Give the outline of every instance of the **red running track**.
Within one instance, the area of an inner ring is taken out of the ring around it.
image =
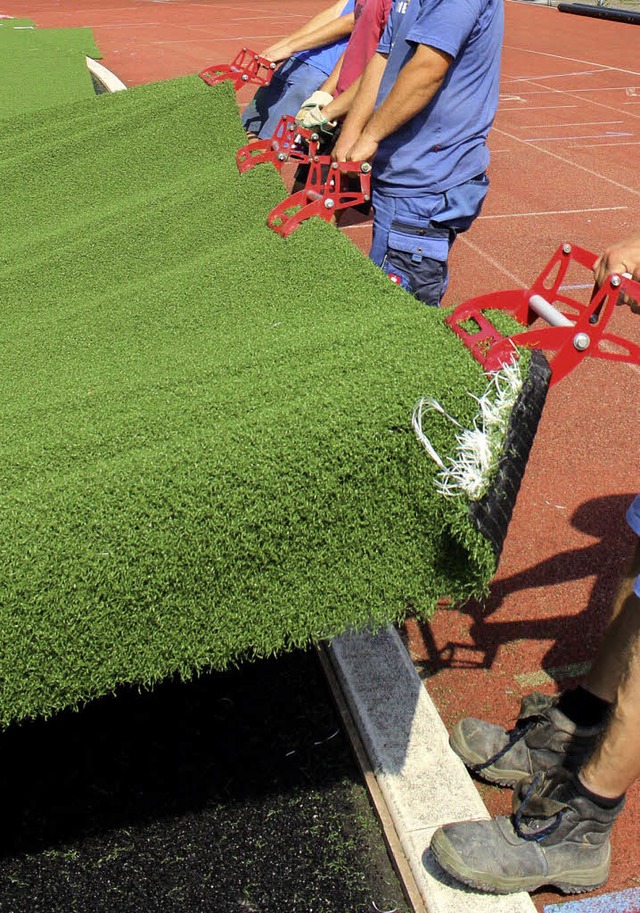
[[[616,578],[633,544],[622,518],[630,498],[640,487],[639,368],[589,360],[550,393],[488,604],[438,612],[430,625],[407,624],[410,651],[448,727],[467,714],[505,722],[515,717],[521,696],[534,688],[551,693],[575,680],[588,662],[604,624]],[[507,0],[501,102],[491,139],[491,187],[484,211],[469,233],[458,240],[452,254],[452,280],[445,304],[451,305],[481,293],[529,285],[560,242],[569,241],[596,252],[640,225],[640,65],[635,64],[638,33],[632,26],[563,15],[552,8]],[[39,27],[92,26],[104,63],[129,85],[194,73],[213,62],[228,62],[243,43],[257,50],[294,28],[324,5],[316,0],[200,0],[0,0],[0,13],[33,18]],[[636,887],[640,881],[640,853],[636,837],[640,822],[640,793],[636,786],[615,831],[612,876],[603,893]],[[610,330],[640,342],[640,319],[619,308]],[[491,811],[507,810],[509,796],[488,786],[480,788]],[[365,250],[371,233],[366,223],[346,230]],[[589,294],[589,275],[570,277],[577,296]],[[559,896],[542,893],[534,897],[539,910]]]

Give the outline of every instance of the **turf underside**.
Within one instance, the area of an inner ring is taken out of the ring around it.
[[[7,119],[25,113],[29,113],[51,108],[61,103],[91,98],[95,92],[85,59],[86,55],[98,59],[101,55],[95,44],[91,28],[65,29],[35,29],[27,26],[28,20],[0,20],[0,119]]]
[[[496,567],[491,548],[467,521],[467,503],[434,493],[434,466],[410,430],[413,405],[424,394],[437,397],[459,420],[470,425],[485,382],[479,367],[444,323],[443,311],[424,307],[390,282],[336,228],[312,219],[285,241],[265,227],[266,216],[285,191],[271,165],[238,176],[233,153],[245,140],[231,87],[209,88],[194,76],[14,119],[0,135],[0,347],[3,363],[0,459],[0,723],[74,706],[126,682],[147,684],[286,650],[370,624],[375,628],[414,611],[426,618],[443,596],[459,601],[483,592]],[[453,452],[455,429],[444,421],[433,428],[433,442],[442,454]]]

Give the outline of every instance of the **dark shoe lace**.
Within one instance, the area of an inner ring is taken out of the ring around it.
[[[557,830],[562,822],[567,806],[566,804],[541,796],[540,792],[545,780],[544,775],[536,774],[528,785],[521,803],[512,816],[512,822],[516,835],[524,840],[537,842],[541,841]],[[535,798],[536,812],[530,809],[531,800]],[[551,819],[549,824],[544,825],[540,822]]]
[[[520,711],[516,727],[507,734],[508,738],[507,742],[498,752],[488,759],[473,765],[468,765],[470,770],[475,773],[481,772],[501,759],[514,745],[525,737],[530,730],[544,722],[548,722],[547,713],[554,704],[553,700],[547,696],[535,692],[522,698]]]

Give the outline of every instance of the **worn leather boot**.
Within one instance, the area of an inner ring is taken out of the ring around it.
[[[442,868],[456,879],[473,888],[494,893],[530,892],[548,884],[566,893],[590,891],[604,884],[608,877],[610,862],[609,832],[624,803],[622,799],[613,809],[602,809],[580,793],[573,775],[561,770],[550,774],[536,774],[532,779],[521,781],[514,795],[514,814],[489,821],[470,821],[450,824],[438,829],[432,838],[431,849],[436,860]]]
[[[507,731],[500,726],[472,718],[462,719],[450,734],[450,745],[472,773],[494,784],[512,787],[525,777],[560,767],[575,769],[584,763],[592,752],[605,724],[591,727],[577,726],[556,707],[554,699],[536,692],[523,698],[517,723],[513,730]]]

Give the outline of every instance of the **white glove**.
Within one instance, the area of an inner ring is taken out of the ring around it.
[[[317,90],[305,101],[296,115],[295,119],[296,125],[308,128],[312,128],[321,124],[327,122],[322,113],[322,108],[328,104],[333,100],[333,96],[329,93],[321,90]]]

